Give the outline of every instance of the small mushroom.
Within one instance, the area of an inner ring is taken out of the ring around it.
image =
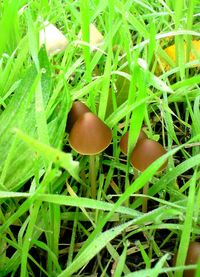
[[[96,197],[96,185],[95,162],[95,155],[100,153],[104,150],[110,145],[112,138],[112,132],[110,128],[94,114],[90,112],[86,112],[79,117],[74,124],[69,134],[69,144],[74,150],[80,154],[85,155],[89,155],[89,172],[91,187],[91,195],[94,200]]]
[[[72,148],[77,152],[83,155],[94,155],[98,154],[107,148],[111,142],[112,138],[112,133],[110,128],[94,114],[90,112],[86,112],[81,116],[77,119],[72,128],[69,135],[69,142]]]
[[[185,260],[185,265],[188,265],[197,264],[200,259],[200,243],[198,242],[190,242],[187,253],[186,262]],[[194,277],[195,275],[195,270],[185,270],[184,273],[184,277]]]
[[[128,142],[129,132],[126,132],[122,137],[120,141],[120,144],[119,145],[121,150],[123,154],[127,155],[128,146]],[[140,140],[147,138],[147,137],[143,130],[141,130],[138,137],[136,145]]]
[[[141,139],[143,140],[139,140],[132,152],[130,157],[130,161],[133,167],[140,171],[143,171],[149,166],[156,160],[160,157],[166,153],[166,151],[161,144],[155,141],[148,139]],[[147,212],[147,198],[143,198],[142,209],[143,213]],[[143,193],[144,195],[148,195],[149,184],[147,183],[143,188]],[[157,170],[159,171],[163,170],[167,165],[167,161],[165,161],[161,167]]]
[[[78,118],[82,115],[87,112],[90,112],[90,109],[83,103],[79,101],[75,101],[73,104],[71,109],[68,115],[67,126],[67,131],[70,132],[74,124]]]
[[[155,141],[148,139],[141,139],[143,140],[139,140],[132,152],[130,158],[130,163],[131,163],[133,167],[140,171],[143,171],[149,166],[156,160],[160,157],[166,153],[166,151],[161,144]],[[142,209],[143,213],[147,212],[147,198],[143,198]],[[143,188],[143,193],[144,195],[148,195],[149,184],[147,183]],[[167,165],[167,161],[165,161],[161,167],[157,170],[159,171],[163,170]]]
[[[140,171],[143,171],[149,166],[157,159],[166,153],[166,151],[161,144],[155,141],[148,139],[145,133],[141,130],[136,144],[130,156],[130,162],[132,166],[136,169]],[[122,138],[120,142],[120,146],[121,150],[124,154],[127,154],[128,143],[128,139],[129,133],[127,132]],[[142,207],[142,211],[145,212],[147,211],[147,198],[143,198]],[[143,188],[143,193],[144,195],[148,195],[148,191],[149,185],[148,182]],[[167,161],[165,161],[161,167],[157,170],[159,171],[163,170],[167,165]]]
[[[141,139],[136,145],[131,154],[130,161],[132,165],[133,166],[140,171],[143,171],[149,166],[157,159],[166,153],[166,151],[161,144],[155,141],[148,139]],[[167,161],[165,161],[162,166],[158,169],[158,171],[162,171],[167,165]]]
[[[51,24],[47,21],[44,22],[45,28],[40,31],[39,40],[40,47],[43,45],[41,44],[45,44],[47,52],[50,55],[54,55],[66,49],[68,42],[65,36],[52,24]]]
[[[99,31],[94,24],[90,24],[89,29],[90,40],[89,43],[91,46],[92,47],[96,47],[102,44],[103,40],[103,36]],[[81,29],[78,35],[79,39],[81,39],[82,35],[82,31]]]

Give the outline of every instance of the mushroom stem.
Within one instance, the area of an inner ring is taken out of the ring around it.
[[[89,176],[91,188],[91,197],[94,199],[96,199],[97,192],[96,185],[96,179],[95,164],[95,155],[89,155]]]
[[[144,199],[143,197],[142,206],[142,212],[145,213],[147,212],[148,203],[148,199],[147,199],[149,187],[149,183],[148,183],[144,185],[143,190],[143,195],[145,195]]]

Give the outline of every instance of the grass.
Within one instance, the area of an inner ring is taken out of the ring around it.
[[[190,240],[199,241],[200,177],[200,111],[199,66],[193,67],[189,57],[192,39],[199,40],[199,8],[198,1],[168,0],[164,1],[128,0],[63,1],[59,0],[49,1],[15,1],[5,0],[0,3],[0,26],[1,30],[0,51],[0,174],[0,276],[111,276],[162,276],[177,277],[182,276],[185,268],[197,268],[197,276],[199,271],[199,265],[184,265]],[[90,199],[89,166],[88,158],[78,154],[70,148],[66,131],[67,117],[74,100],[82,101],[112,129],[113,137],[112,144],[97,159],[97,199]],[[138,174],[130,165],[129,160],[120,152],[119,143],[121,137],[129,128],[131,136],[129,144],[130,154],[142,127],[150,139],[158,140],[167,150],[167,154],[158,159],[143,172]],[[66,50],[56,55],[49,57],[44,47],[39,48],[39,32],[46,20],[57,26],[67,38],[68,44]],[[104,36],[104,43],[92,52],[89,46],[89,23],[93,23]],[[175,63],[163,49],[175,43],[176,59]],[[167,157],[169,162],[166,170],[159,174],[155,174]],[[142,213],[142,201],[148,197],[148,212]],[[85,44],[78,42],[78,34],[81,28]],[[148,196],[141,194],[143,187],[149,183]],[[184,41],[188,44],[186,62],[184,58]],[[177,252],[176,264],[172,261]]]

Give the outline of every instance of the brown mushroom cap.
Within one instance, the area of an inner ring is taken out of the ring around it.
[[[82,115],[87,112],[90,112],[90,109],[83,103],[79,101],[75,101],[73,104],[71,109],[68,115],[67,126],[67,131],[70,132],[70,131],[72,128],[72,127],[78,118]]]
[[[190,242],[188,249],[187,255],[185,263],[185,265],[197,264],[200,257],[200,243],[198,242]],[[184,277],[194,277],[195,275],[195,270],[185,270],[184,273]]]
[[[126,132],[122,137],[119,144],[121,150],[123,154],[127,155],[128,145],[128,140],[129,132]],[[138,137],[137,142],[137,144],[140,140],[144,139],[148,138],[147,137],[143,130],[141,130]]]
[[[131,154],[130,161],[132,165],[132,166],[141,171],[143,171],[151,164],[157,159],[166,153],[166,151],[161,144],[155,141],[148,139],[142,139],[144,140],[140,140],[136,145],[132,153]],[[158,171],[160,171],[164,169],[167,165],[167,161],[165,161]]]
[[[69,143],[72,148],[77,152],[84,155],[93,155],[97,154],[101,152],[107,148],[111,142],[112,138],[112,132],[110,128],[94,114],[90,112],[87,112],[80,116],[74,124],[69,135]]]

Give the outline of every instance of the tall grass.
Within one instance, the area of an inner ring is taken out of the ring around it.
[[[4,0],[0,5],[0,27],[1,31],[0,48],[0,182],[0,276],[93,276],[182,276],[185,268],[196,268],[197,265],[184,266],[190,240],[199,240],[200,174],[199,168],[200,154],[199,66],[193,67],[189,57],[192,46],[191,41],[199,39],[199,10],[198,1],[193,0],[163,1],[130,0],[90,1],[57,0],[51,1],[16,1]],[[97,158],[97,199],[90,199],[89,167],[88,158],[80,155],[70,148],[66,131],[67,117],[74,100],[82,101],[112,129],[113,136],[112,145]],[[157,160],[141,173],[132,168],[128,159],[120,153],[119,142],[122,135],[129,129],[131,136],[128,152],[130,154],[137,139],[142,126],[148,137],[158,141],[166,148],[167,153]],[[57,27],[67,37],[68,43],[66,50],[54,56],[48,56],[45,47],[39,47],[39,33],[46,19]],[[89,28],[92,22],[104,36],[103,44],[93,52],[88,44],[90,37]],[[175,44],[176,62],[169,58],[164,49]],[[149,205],[147,213],[141,213],[143,199],[148,197]],[[169,166],[161,173],[156,173],[167,157]],[[141,193],[146,183],[150,184],[148,196]],[[184,42],[187,42],[187,60],[184,59]],[[84,42],[80,42],[78,36],[81,28]],[[177,253],[176,263],[172,260]]]

